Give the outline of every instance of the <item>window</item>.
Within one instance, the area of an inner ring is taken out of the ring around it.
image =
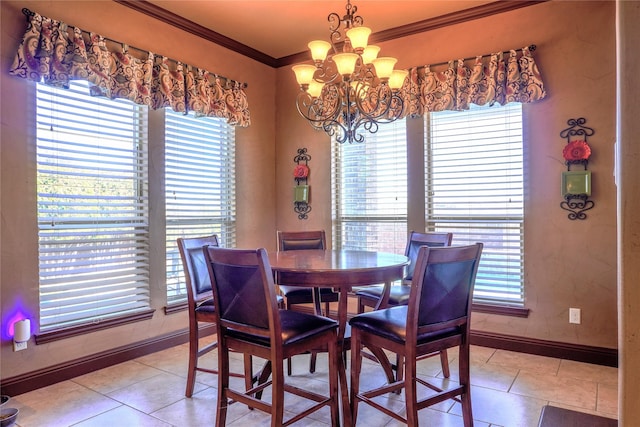
[[[186,115],[166,109],[165,114],[165,187],[166,233],[167,303],[184,301],[186,297],[185,281],[176,240],[179,237],[192,237],[216,234],[222,247],[235,247],[235,128],[227,124],[225,119],[208,117],[197,118],[192,114]]]
[[[425,193],[426,229],[434,231],[450,231],[454,233],[453,244],[485,243],[475,287],[474,303],[522,307],[524,302],[523,287],[523,156],[522,105],[514,102],[505,106],[483,107],[472,106],[470,110],[461,112],[449,111],[432,113],[426,118],[425,177]]]
[[[41,84],[37,84],[37,196],[39,247],[40,302],[40,331],[44,332],[81,325],[100,323],[149,310],[149,243],[147,184],[147,109],[126,101],[117,101],[89,96],[87,82],[72,82],[70,90],[62,90]]]
[[[407,172],[406,125],[404,119],[381,125],[377,133],[366,135],[366,142],[359,144],[340,144],[332,140],[333,244],[335,249],[349,249],[372,250],[397,253],[404,253],[407,235]]]

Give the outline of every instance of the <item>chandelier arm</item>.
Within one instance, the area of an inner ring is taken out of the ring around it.
[[[319,97],[317,98],[312,97],[311,95],[304,91],[300,91],[296,100],[296,106],[300,114],[311,123],[314,128],[321,128],[326,121],[335,121],[340,113],[342,104],[341,94],[337,91],[334,94],[331,100],[324,99]]]

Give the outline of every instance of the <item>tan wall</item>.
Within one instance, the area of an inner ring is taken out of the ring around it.
[[[37,229],[35,212],[34,97],[33,84],[6,74],[26,26],[26,20],[20,9],[26,7],[41,14],[134,46],[221,74],[249,84],[247,91],[250,104],[252,124],[248,129],[237,128],[237,214],[239,246],[265,246],[269,249],[275,248],[274,147],[275,133],[274,88],[275,70],[243,56],[131,10],[112,1],[80,2],[56,1],[1,1],[1,10],[1,134],[1,207],[1,302],[2,316],[1,377],[6,378],[186,328],[186,313],[165,315],[162,309],[165,303],[163,270],[164,252],[153,249],[151,262],[156,266],[151,275],[152,305],[156,310],[152,320],[37,346],[32,340],[27,350],[14,353],[6,334],[5,316],[19,305],[34,319],[38,319],[38,278]],[[161,182],[160,168],[162,159],[161,147],[151,147],[151,184]],[[162,230],[162,203],[157,203],[150,208],[154,217],[151,223],[152,239],[162,243],[164,237],[153,230]]]
[[[620,368],[618,393],[619,397],[619,426],[632,426],[637,424],[640,417],[640,408],[637,397],[640,393],[640,333],[640,286],[640,247],[637,242],[640,231],[640,222],[638,215],[640,208],[640,169],[638,165],[640,161],[640,145],[637,138],[640,133],[640,123],[638,119],[640,112],[640,83],[636,75],[640,62],[638,47],[640,43],[640,3],[618,0],[618,7],[618,123],[618,212],[619,218],[618,241],[618,260],[619,276],[618,280],[619,346],[619,364]]]
[[[398,67],[409,67],[468,57],[536,44],[538,48],[534,54],[545,82],[548,94],[547,99],[524,107],[527,176],[525,202],[525,281],[526,305],[531,311],[528,319],[474,313],[473,328],[479,330],[555,341],[613,348],[617,347],[616,298],[616,191],[612,173],[615,127],[615,2],[559,2],[553,1],[494,16],[382,43],[381,54],[399,57]],[[291,67],[282,67],[277,73],[277,227],[294,229],[331,228],[330,170],[330,142],[325,134],[313,131],[295,109],[296,83]],[[584,117],[597,133],[589,139],[593,152],[589,165],[593,175],[593,198],[595,205],[585,221],[570,221],[560,206],[560,177],[564,167],[562,153],[566,141],[558,136],[567,126],[567,119]],[[307,147],[312,156],[311,169],[312,213],[307,221],[299,221],[291,208],[292,159],[298,147]],[[423,164],[413,157],[409,180],[416,182],[423,180]],[[582,308],[582,325],[568,324],[568,307]],[[423,219],[410,217],[410,228],[424,227]]]
[[[535,56],[546,83],[548,99],[525,108],[528,177],[526,205],[526,306],[532,310],[529,319],[475,314],[475,329],[587,345],[616,348],[616,198],[613,177],[613,144],[615,136],[615,31],[613,2],[550,2],[382,44],[383,53],[399,57],[401,68],[525,46],[534,42],[538,47]],[[85,29],[249,83],[248,93],[252,116],[252,127],[238,130],[238,246],[263,246],[273,249],[275,229],[331,229],[330,168],[330,144],[325,134],[314,132],[295,110],[296,82],[288,66],[277,71],[112,2],[4,1],[0,3],[1,20],[1,129],[0,267],[2,316],[19,303],[36,319],[38,308],[37,241],[35,214],[35,172],[33,140],[33,91],[30,84],[5,74],[26,24],[20,10],[22,6]],[[5,378],[178,330],[186,325],[185,314],[165,316],[162,311],[162,273],[157,271],[152,279],[156,314],[152,320],[38,346],[31,341],[27,350],[15,354],[3,334],[1,350],[1,377]],[[559,187],[564,141],[558,136],[569,118],[585,117],[597,133],[590,141],[594,151],[589,167],[593,174],[593,199],[596,205],[586,221],[569,221],[559,206],[561,200]],[[312,211],[307,221],[298,220],[291,206],[293,156],[299,147],[307,147],[311,156]],[[568,307],[583,308],[583,325],[568,325]],[[422,180],[422,173],[415,164],[410,172],[413,180]],[[153,253],[155,264],[162,265],[161,253]],[[412,228],[420,221],[411,217]]]

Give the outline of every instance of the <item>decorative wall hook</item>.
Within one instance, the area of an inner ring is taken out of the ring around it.
[[[584,220],[587,216],[584,212],[593,208],[595,203],[587,198],[591,195],[591,172],[587,170],[588,160],[591,154],[591,148],[586,140],[596,132],[591,128],[584,126],[586,122],[586,118],[568,119],[570,127],[564,130],[559,135],[567,140],[567,144],[563,150],[563,156],[568,170],[562,173],[561,192],[565,200],[559,205],[563,209],[569,211],[568,218],[571,220]],[[571,168],[574,165],[582,165],[585,170],[572,171]]]
[[[301,148],[297,150],[298,154],[294,158],[296,165],[294,169],[294,178],[296,182],[296,186],[294,188],[294,210],[298,215],[298,219],[308,219],[308,214],[311,210],[311,206],[309,204],[310,197],[309,190],[309,186],[307,183],[309,172],[308,162],[311,158],[306,148]]]

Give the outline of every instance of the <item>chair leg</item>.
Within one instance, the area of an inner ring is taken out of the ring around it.
[[[359,382],[362,360],[360,336],[356,329],[352,329],[351,344],[351,374],[350,397],[352,424],[356,425],[358,405],[359,401],[357,397],[359,390]]]
[[[329,385],[329,394],[331,398],[331,423],[332,427],[339,427],[341,423],[340,421],[338,377],[339,376],[338,369],[338,358],[342,356],[342,352],[338,349],[337,340],[331,340],[328,345]],[[355,419],[352,424],[355,425]],[[349,410],[348,408],[344,408],[345,410]]]
[[[315,373],[316,369],[317,356],[318,352],[316,351],[311,351],[310,357],[310,361],[309,372],[311,373]]]
[[[397,354],[396,357],[396,381],[402,381],[405,369],[405,360],[403,356],[404,355]],[[398,393],[402,391],[398,390]]]
[[[411,358],[413,359],[407,362],[404,367],[404,384],[405,394],[406,416],[408,426],[418,426],[417,390],[415,378],[416,378],[416,358]]]
[[[446,379],[450,377],[450,371],[448,358],[448,354],[446,349],[445,349],[440,352],[441,365],[443,371],[443,375]]]
[[[288,358],[287,361],[287,375],[290,376],[292,375],[292,358]],[[285,308],[286,310],[290,310],[291,309],[291,305],[288,300],[288,299],[285,298]]]
[[[281,427],[283,423],[284,413],[284,376],[282,363],[272,363],[272,383],[271,388],[272,392],[271,409],[271,427]]]
[[[473,427],[473,419],[471,399],[470,372],[470,361],[469,348],[468,344],[464,344],[459,347],[459,381],[462,386],[464,386],[464,391],[460,397],[461,401],[464,427]]]
[[[194,390],[196,374],[197,363],[199,348],[199,337],[197,323],[195,327],[190,327],[189,334],[189,349],[188,372],[185,395],[189,399],[192,395]]]
[[[244,361],[244,370],[245,390],[249,390],[253,387],[254,379],[253,374],[252,357],[250,354],[244,353],[243,357]],[[254,408],[249,406],[248,409],[253,410]]]
[[[224,342],[219,342],[218,361],[218,384],[217,403],[216,426],[226,426],[226,421],[227,410],[228,404],[227,391],[229,387],[229,350]]]

